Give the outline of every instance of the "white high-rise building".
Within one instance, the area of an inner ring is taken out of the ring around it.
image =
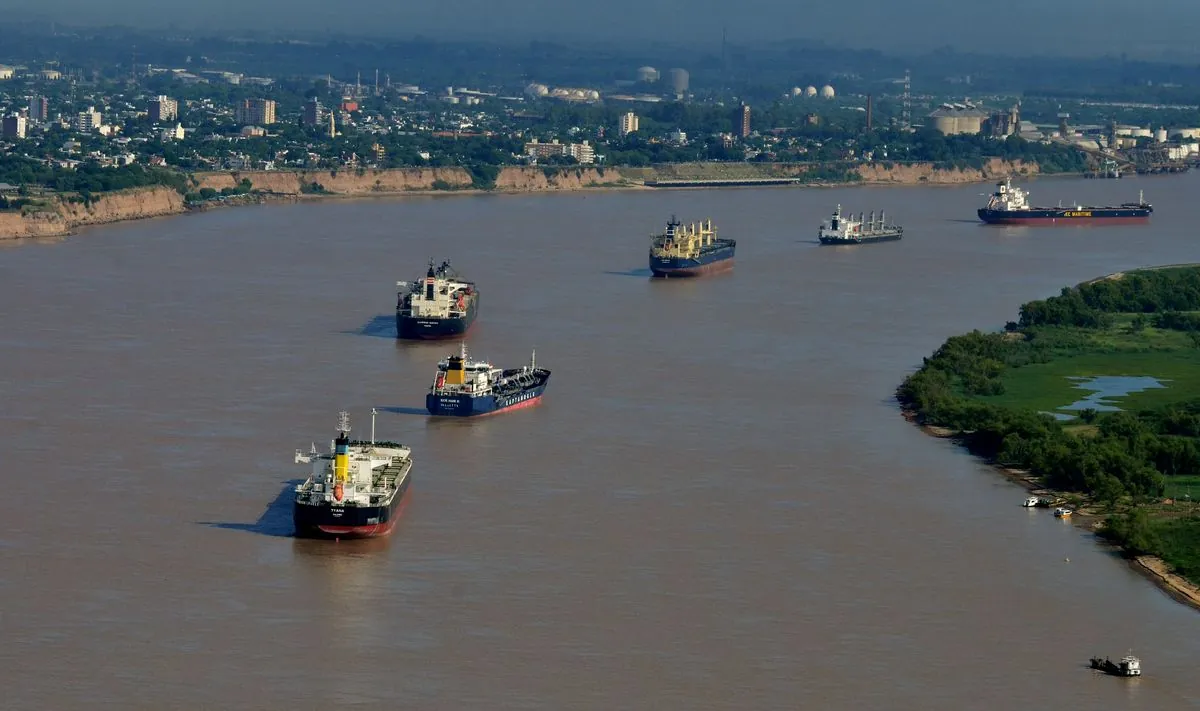
[[[623,137],[631,133],[638,131],[639,127],[639,119],[637,115],[631,111],[622,115],[619,122],[619,134]]]

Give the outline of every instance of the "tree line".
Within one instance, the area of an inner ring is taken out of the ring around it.
[[[897,400],[923,424],[948,428],[961,434],[962,441],[973,453],[1005,467],[1029,470],[1052,489],[1087,494],[1111,508],[1127,498],[1136,506],[1126,515],[1110,517],[1105,533],[1132,552],[1155,552],[1160,542],[1146,515],[1136,504],[1162,496],[1168,477],[1200,474],[1200,399],[1140,412],[1080,412],[1080,420],[1095,427],[1087,436],[1069,430],[1053,416],[1031,410],[998,406],[980,398],[1004,393],[1002,375],[1010,369],[1101,348],[1091,341],[1088,332],[1107,327],[1115,313],[1153,314],[1156,322],[1185,330],[1197,328],[1197,318],[1185,311],[1200,309],[1200,268],[1188,267],[1135,273],[1063,290],[1060,295],[1022,305],[1020,322],[1010,322],[1003,333],[974,332],[950,338],[897,390]],[[1192,559],[1190,551],[1183,557],[1196,565],[1191,574],[1200,574],[1200,559]]]

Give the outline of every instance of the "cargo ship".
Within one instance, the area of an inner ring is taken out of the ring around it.
[[[536,352],[527,366],[513,369],[497,369],[488,362],[468,359],[465,342],[459,352],[440,362],[434,381],[426,398],[426,408],[432,416],[468,417],[495,414],[534,405],[541,399],[548,384],[551,371],[536,367]]]
[[[365,538],[385,536],[395,527],[399,505],[409,486],[412,464],[410,448],[397,442],[374,440],[374,419],[376,412],[372,409],[372,432],[370,441],[351,441],[349,417],[346,412],[339,413],[337,433],[328,453],[319,453],[314,442],[308,455],[296,450],[295,463],[312,463],[312,472],[302,484],[296,486],[293,516],[296,536],[323,538]]]
[[[683,228],[673,215],[667,225],[664,233],[652,236],[649,257],[649,265],[654,277],[690,277],[729,269],[733,267],[736,244],[735,240],[717,238],[710,220]]]
[[[840,203],[829,220],[821,224],[818,233],[820,243],[824,245],[850,245],[876,242],[900,240],[903,235],[903,227],[886,224],[885,216],[882,211],[877,219],[873,210],[867,218],[861,212],[857,220],[850,216],[843,216]]]
[[[447,260],[436,267],[431,259],[425,278],[412,282],[397,281],[398,295],[396,317],[397,339],[440,339],[458,337],[466,333],[476,318],[479,302],[479,293],[474,282],[464,279],[453,270]]]
[[[1147,222],[1154,208],[1145,201],[1140,191],[1137,203],[1123,203],[1118,206],[1107,206],[1037,207],[1028,205],[1028,192],[1011,184],[1011,177],[997,184],[997,189],[991,196],[986,206],[978,210],[978,216],[984,223],[999,224],[1050,225],[1099,223],[1108,224],[1141,223]]]

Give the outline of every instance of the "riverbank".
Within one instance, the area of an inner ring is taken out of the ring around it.
[[[1124,553],[1123,549],[1106,541],[1099,535],[1104,526],[1105,514],[1100,503],[1088,497],[1075,493],[1047,488],[1031,471],[1005,467],[993,463],[992,467],[1001,476],[1025,489],[1029,495],[1041,498],[1049,502],[1051,507],[1066,506],[1074,512],[1070,519],[1070,523],[1097,536],[1097,545]],[[1130,567],[1178,602],[1200,611],[1200,588],[1186,578],[1171,571],[1171,566],[1161,558],[1151,555],[1124,555]],[[964,447],[964,433],[947,428],[920,424],[918,414],[912,409],[902,408],[902,417],[915,424],[926,434],[935,438],[952,440]]]
[[[1072,522],[1121,550],[1132,566],[1176,599],[1200,610],[1200,507],[1191,497],[1191,485],[1200,483],[1200,351],[1200,283],[1200,266],[1184,265],[1125,272],[1091,280],[1058,296],[1022,305],[1019,322],[1010,322],[1003,333],[974,332],[949,339],[896,392],[905,416],[932,436],[949,438],[993,464],[999,472],[1032,493],[1073,510]]]
[[[990,181],[1006,175],[1032,176],[1041,172],[1036,164],[991,159],[982,168],[946,169],[930,163],[882,163],[838,165],[837,172],[848,179],[833,181],[820,178],[831,169],[827,164],[778,163],[684,163],[632,168],[507,166],[499,169],[490,181],[462,167],[279,171],[230,171],[193,173],[190,177],[191,191],[211,196],[203,201],[188,203],[175,191],[165,187],[146,187],[90,196],[86,201],[75,195],[58,195],[39,199],[17,211],[0,212],[0,240],[68,235],[79,227],[170,215],[240,204],[308,199],[458,194],[524,193],[593,190],[645,190],[656,181],[705,181],[783,179],[800,180],[800,185],[950,185]],[[249,180],[250,196],[220,196],[220,190],[238,190]]]

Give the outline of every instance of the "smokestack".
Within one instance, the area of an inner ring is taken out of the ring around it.
[[[872,114],[873,108],[873,104],[872,95],[867,95],[866,114],[866,131],[869,132],[872,130],[872,122],[873,118]]]

